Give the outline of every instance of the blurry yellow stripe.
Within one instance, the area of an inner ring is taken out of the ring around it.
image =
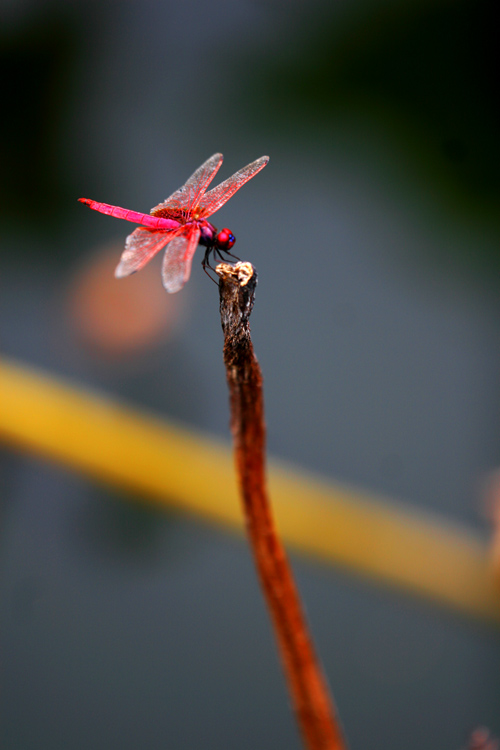
[[[180,508],[225,525],[241,528],[242,522],[230,449],[215,440],[169,422],[146,415],[62,383],[55,379],[5,360],[0,362],[0,437],[8,443],[39,453],[113,484],[135,492],[151,501]],[[500,624],[500,598],[490,567],[486,548],[477,537],[466,529],[422,513],[306,475],[289,466],[270,462],[271,497],[282,535],[288,544],[310,555],[351,568],[358,572],[433,599],[463,612]]]

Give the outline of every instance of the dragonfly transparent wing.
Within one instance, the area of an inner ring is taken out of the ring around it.
[[[176,230],[162,232],[140,227],[126,238],[125,249],[122,254],[121,259],[115,271],[115,277],[120,278],[125,277],[143,268],[145,264],[181,231],[183,226]]]
[[[202,218],[210,216],[223,206],[235,192],[266,166],[269,160],[269,156],[263,156],[240,170],[232,176],[205,194],[201,199],[198,205],[199,213]]]
[[[180,290],[188,280],[190,276],[193,257],[199,241],[200,235],[200,230],[197,224],[191,224],[186,228],[182,234],[178,234],[170,243],[166,249],[163,261],[162,272],[162,278],[163,284],[167,292],[174,293]]]
[[[223,159],[222,154],[217,153],[211,157],[195,171],[185,184],[164,201],[153,208],[150,213],[154,216],[167,216],[176,215],[180,213],[187,218],[192,209],[197,205],[200,199],[204,194],[209,184],[214,178],[222,163]]]

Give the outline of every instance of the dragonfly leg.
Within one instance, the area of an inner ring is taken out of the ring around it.
[[[211,280],[218,286],[219,281],[218,276],[215,280],[207,268],[211,271],[215,271],[214,270],[210,263],[210,255],[213,251],[215,255],[214,249],[210,247],[207,247],[204,256],[202,260],[202,267],[204,271]]]
[[[228,250],[224,250],[223,252],[230,256],[232,258],[237,261],[240,261],[240,258],[232,253]]]
[[[211,247],[207,247],[204,256],[202,260],[202,267],[204,271],[209,277],[213,281],[218,285],[219,281],[218,276],[215,280],[207,269],[211,271],[215,271],[214,267],[210,264],[210,255],[213,254],[214,258],[217,260],[225,261],[225,255],[229,256],[235,260],[239,261],[240,259],[228,250],[220,250],[219,248]]]

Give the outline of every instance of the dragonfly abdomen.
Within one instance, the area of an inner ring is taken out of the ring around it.
[[[180,227],[180,222],[172,219],[151,216],[151,215],[138,212],[84,198],[80,198],[79,201],[89,206],[91,209],[107,215],[122,219],[154,229],[172,230]]]

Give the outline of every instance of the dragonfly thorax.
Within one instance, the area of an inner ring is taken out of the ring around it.
[[[217,229],[208,221],[204,220],[199,222],[200,233],[201,231],[199,243],[207,247],[213,247],[215,243],[215,239],[217,234]]]

